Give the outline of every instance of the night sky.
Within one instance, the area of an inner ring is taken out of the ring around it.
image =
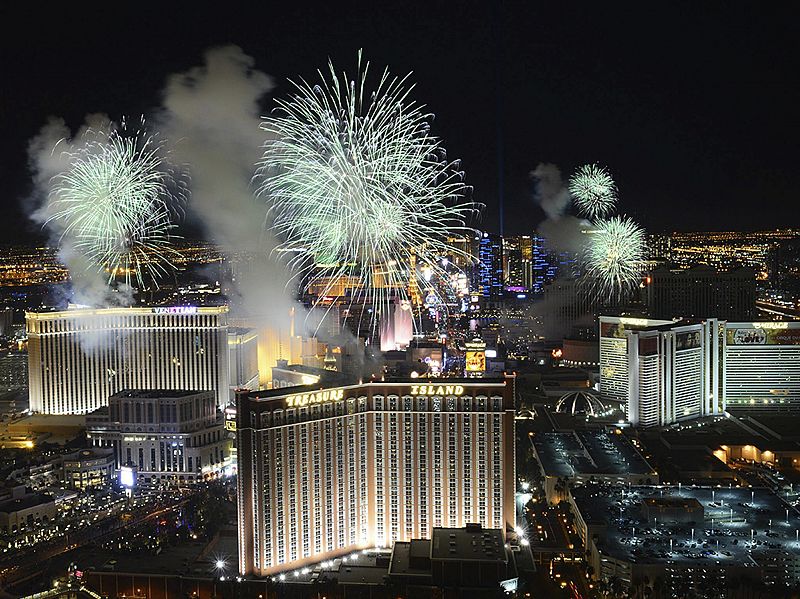
[[[795,177],[799,151],[800,69],[795,12],[757,3],[713,8],[706,2],[611,9],[618,3],[588,3],[570,8],[559,2],[450,2],[413,3],[329,3],[320,7],[300,2],[258,3],[258,8],[234,9],[229,2],[213,2],[214,10],[203,12],[192,3],[148,8],[146,3],[134,3],[136,9],[89,10],[74,2],[53,10],[48,3],[24,13],[0,8],[3,68],[0,92],[0,197],[4,203],[0,243],[28,240],[37,230],[26,222],[21,205],[31,186],[26,164],[26,144],[51,115],[62,116],[75,128],[89,112],[105,112],[113,118],[149,112],[158,105],[166,76],[200,64],[206,47],[234,43],[256,59],[256,68],[275,77],[275,96],[286,92],[286,77],[311,76],[331,58],[340,69],[353,70],[359,47],[377,68],[387,65],[397,74],[414,71],[415,97],[437,115],[432,130],[444,139],[450,158],[461,157],[476,200],[487,204],[481,227],[497,231],[501,190],[505,199],[505,233],[530,233],[545,216],[533,200],[530,172],[541,162],[557,163],[565,177],[582,162],[599,162],[609,167],[621,191],[621,211],[639,220],[649,231],[745,229],[800,226]]]

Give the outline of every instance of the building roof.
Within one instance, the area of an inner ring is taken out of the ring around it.
[[[115,451],[111,448],[90,447],[90,448],[80,450],[63,456],[63,460],[66,462],[79,462],[96,460],[101,459],[112,459]]]
[[[213,393],[213,390],[181,390],[159,389],[123,389],[112,395],[111,398],[129,398],[148,399],[171,398],[181,398],[201,394]]]
[[[469,525],[464,528],[434,528],[431,536],[430,549],[430,560],[476,561],[485,562],[499,562],[506,563],[508,559],[502,529],[485,529],[477,525],[473,526]]]
[[[539,460],[546,476],[609,475],[650,475],[655,471],[624,436],[595,430],[581,430],[567,433],[554,432],[538,433],[531,438]]]
[[[18,498],[8,499],[4,501],[0,502],[0,513],[13,513],[22,510],[31,508],[40,505],[53,502],[53,498],[48,495],[37,493],[30,493]]]
[[[647,497],[643,499],[643,503],[649,507],[658,508],[680,509],[693,510],[702,509],[702,505],[696,498],[690,497]]]
[[[280,388],[250,391],[246,394],[252,399],[265,399],[313,391],[335,387],[366,387],[371,385],[377,387],[396,385],[452,385],[495,386],[499,384],[505,385],[505,379],[501,377],[465,378],[387,378],[383,380],[375,380],[365,381],[361,383],[343,380],[339,382],[333,380],[305,385],[297,385]],[[334,371],[325,371],[337,376],[342,374]]]

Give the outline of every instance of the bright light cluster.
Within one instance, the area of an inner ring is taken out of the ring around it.
[[[171,248],[172,210],[185,199],[185,185],[174,176],[163,146],[145,131],[143,124],[134,130],[129,130],[124,120],[118,127],[111,122],[106,130],[89,130],[64,153],[67,167],[53,178],[48,201],[48,225],[60,227],[62,241],[66,236],[72,239],[76,250],[83,252],[91,266],[107,273],[109,282],[120,276],[129,284],[133,277],[142,286],[146,280],[155,281],[175,268],[171,260],[176,252]]]
[[[330,63],[327,76],[320,71],[320,84],[293,83],[294,92],[289,98],[277,101],[277,110],[263,121],[262,128],[268,135],[257,175],[260,182],[259,192],[268,205],[268,222],[280,239],[293,271],[313,282],[320,280],[329,292],[338,281],[351,276],[358,281],[357,293],[375,308],[373,318],[387,307],[393,295],[405,299],[412,278],[423,287],[422,268],[439,272],[441,257],[459,252],[445,242],[450,234],[473,235],[466,223],[478,207],[464,198],[469,193],[458,161],[449,161],[439,139],[430,135],[430,115],[410,98],[409,76],[397,77],[384,70],[374,90],[367,87],[368,63],[362,63],[360,54],[356,81],[338,75]]]
[[[617,200],[617,187],[612,177],[606,169],[596,164],[589,164],[581,167],[570,177],[568,187],[575,205],[581,214],[591,219],[606,217],[613,211]]]

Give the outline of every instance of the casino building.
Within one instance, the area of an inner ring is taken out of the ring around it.
[[[215,392],[218,406],[223,407],[229,402],[228,371],[227,307],[137,307],[129,308],[90,309],[82,308],[56,312],[26,312],[31,411],[47,414],[85,414],[107,404],[109,396],[123,389],[153,389],[208,390]]]
[[[723,391],[728,408],[733,411],[741,410],[752,411],[782,411],[797,410],[800,405],[800,322],[793,321],[777,322],[729,322],[725,324],[723,377],[724,387]]]
[[[703,416],[723,414],[724,408],[720,394],[720,342],[723,326],[716,318],[699,321],[664,321],[611,317],[600,317],[601,398],[622,401],[630,424],[642,426],[662,426]]]
[[[498,379],[461,379],[385,381],[333,388],[311,385],[237,394],[239,572],[243,575],[265,576],[343,555],[358,549],[429,537],[434,527],[462,527],[469,523],[479,523],[485,528],[504,528],[515,526],[514,401],[514,376]]]
[[[661,426],[698,417],[720,415],[728,411],[789,411],[800,407],[800,322],[747,322],[731,323],[715,319],[668,321],[600,316],[600,393],[603,400],[621,402],[632,425]]]

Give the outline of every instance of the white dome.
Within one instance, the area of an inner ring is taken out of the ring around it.
[[[582,413],[591,416],[599,416],[607,412],[608,408],[604,405],[598,397],[588,391],[579,390],[569,392],[563,395],[556,403],[556,412],[560,413],[577,414]]]

